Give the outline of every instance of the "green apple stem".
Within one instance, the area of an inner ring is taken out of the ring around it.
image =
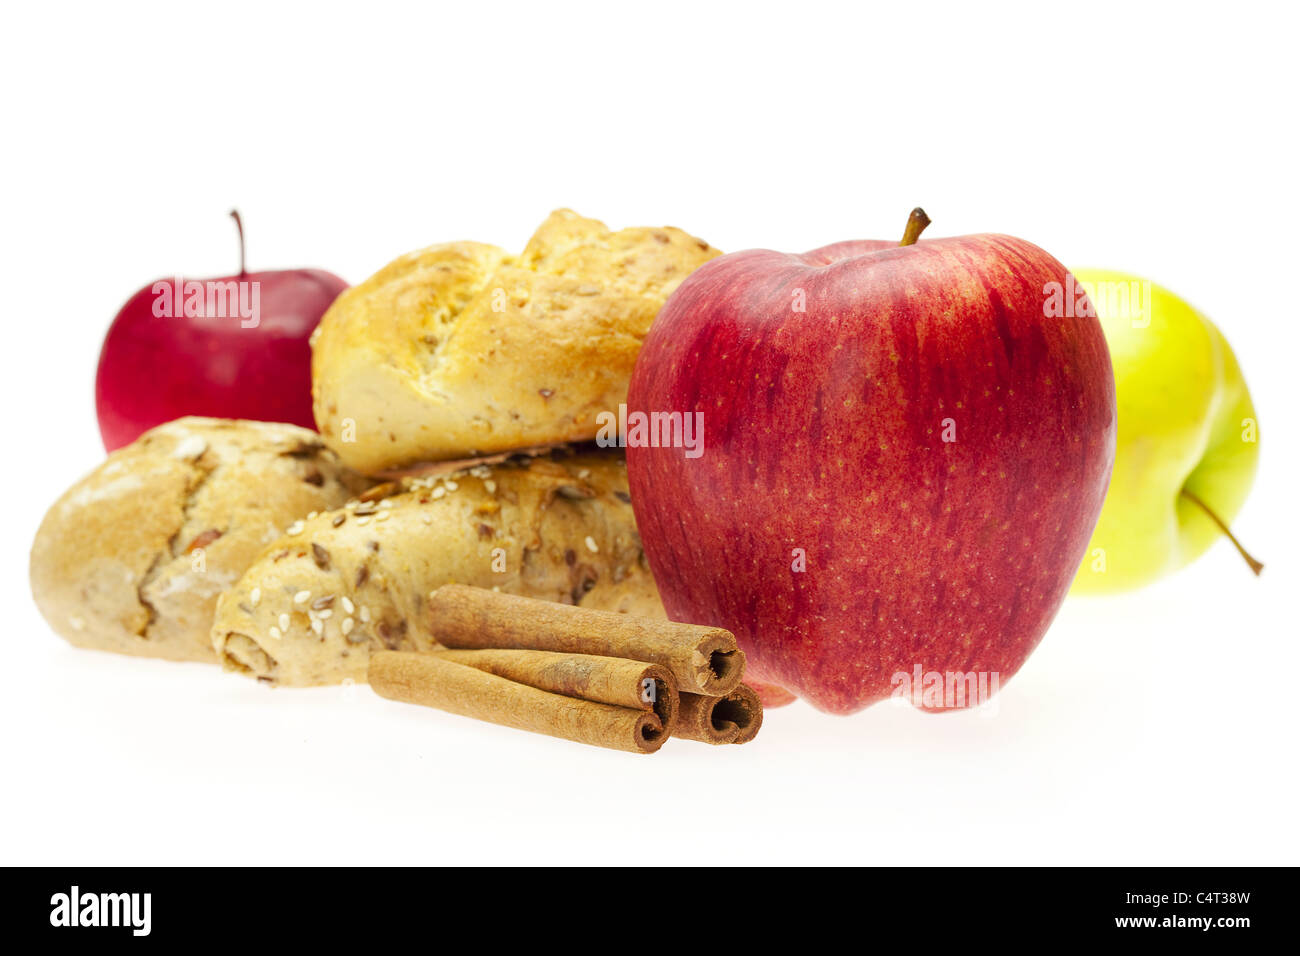
[[[931,221],[922,208],[916,207],[911,212],[908,219],[900,246],[908,246],[914,244]]]
[[[231,210],[230,215],[235,221],[238,233],[240,254],[240,269],[239,274],[241,277],[246,275],[245,260],[245,240],[243,227],[241,217],[237,210]]]
[[[1199,507],[1220,529],[1231,542],[1256,576],[1260,574],[1264,565],[1248,553],[1231,531],[1226,523],[1199,497],[1184,487],[1180,494]]]

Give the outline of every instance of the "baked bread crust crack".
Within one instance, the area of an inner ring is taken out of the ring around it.
[[[58,499],[45,516],[32,546],[29,575],[36,604],[53,629],[75,646],[176,660],[217,661],[210,642],[211,619],[220,592],[236,581],[260,549],[302,515],[338,506],[369,483],[343,466],[313,432],[289,425],[190,417],[159,426],[112,455]]]
[[[369,653],[375,649],[426,650],[437,646],[430,633],[426,602],[428,594],[445,583],[471,584],[542,599],[662,618],[664,614],[636,532],[621,454],[611,451],[556,455],[471,468],[434,477],[407,479],[386,488],[394,493],[378,500],[354,501],[304,522],[300,531],[270,544],[219,602],[213,625],[213,643],[226,667],[271,683],[302,686],[365,680]]]
[[[675,227],[610,230],[601,222],[560,209],[549,216],[517,258],[497,247],[468,241],[435,246],[400,257],[360,285],[344,292],[327,312],[313,337],[313,396],[316,421],[323,437],[348,465],[368,473],[400,469],[422,462],[477,456],[519,448],[592,440],[599,429],[598,414],[622,403],[639,347],[664,301],[690,273],[720,252]]]

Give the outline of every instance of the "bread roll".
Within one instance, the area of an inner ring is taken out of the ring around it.
[[[426,615],[428,593],[447,583],[471,584],[542,599],[663,618],[663,612],[635,528],[622,456],[614,451],[511,462],[394,484],[392,497],[355,503],[305,521],[301,530],[270,545],[218,604],[212,637],[226,667],[283,686],[333,684],[348,678],[364,682],[371,649],[426,650],[435,647]]]
[[[361,478],[343,467],[315,433],[290,425],[186,417],[153,429],[113,455],[69,490],[48,510],[31,550],[30,577],[35,602],[53,629],[75,646],[176,660],[217,661],[209,635],[218,593],[235,582],[267,542],[276,539],[299,517],[340,505],[365,486]]]
[[[627,385],[640,344],[666,298],[687,275],[720,252],[676,228],[633,228],[612,232],[599,222],[562,209],[550,215],[517,258],[493,246],[466,242],[435,246],[403,256],[366,281],[340,294],[313,335],[313,391],[316,422],[326,440],[350,466],[369,473],[397,469],[414,464],[595,438],[598,412],[615,411],[626,398]]]

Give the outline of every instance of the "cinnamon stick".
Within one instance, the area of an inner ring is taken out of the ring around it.
[[[717,745],[726,744],[742,744],[754,739],[762,725],[763,709],[757,693],[747,685],[742,684],[726,695],[713,697],[693,694],[681,694],[678,721],[674,731],[675,736]]]
[[[463,649],[527,649],[615,657],[662,665],[672,673],[680,691],[715,696],[729,693],[741,682],[745,659],[730,631],[719,628],[662,621],[526,598],[460,585],[444,585],[430,595],[428,612],[434,638],[445,647]]]
[[[427,706],[464,716],[583,743],[637,753],[654,753],[668,737],[658,715],[652,711],[614,706],[543,691],[450,660],[441,655],[398,651],[379,651],[371,654],[367,678],[374,691],[388,699]]]
[[[670,672],[659,665],[630,660],[590,655],[513,649],[480,649],[476,650],[445,650],[434,652],[441,658],[545,691],[602,703],[641,710],[652,710],[660,719],[665,735],[671,735],[677,716],[679,696]]]

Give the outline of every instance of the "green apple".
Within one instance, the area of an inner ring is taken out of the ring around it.
[[[1262,566],[1243,549],[1228,529],[1252,486],[1258,458],[1258,428],[1254,407],[1235,356],[1219,330],[1203,315],[1168,290],[1139,277],[1120,272],[1086,269],[1073,271],[1077,284],[1086,290],[1103,327],[1111,354],[1115,378],[1118,418],[1117,451],[1112,477],[1101,515],[1072,588],[1072,593],[1103,593],[1137,588],[1190,563],[1217,541],[1227,537],[1257,574]]]

